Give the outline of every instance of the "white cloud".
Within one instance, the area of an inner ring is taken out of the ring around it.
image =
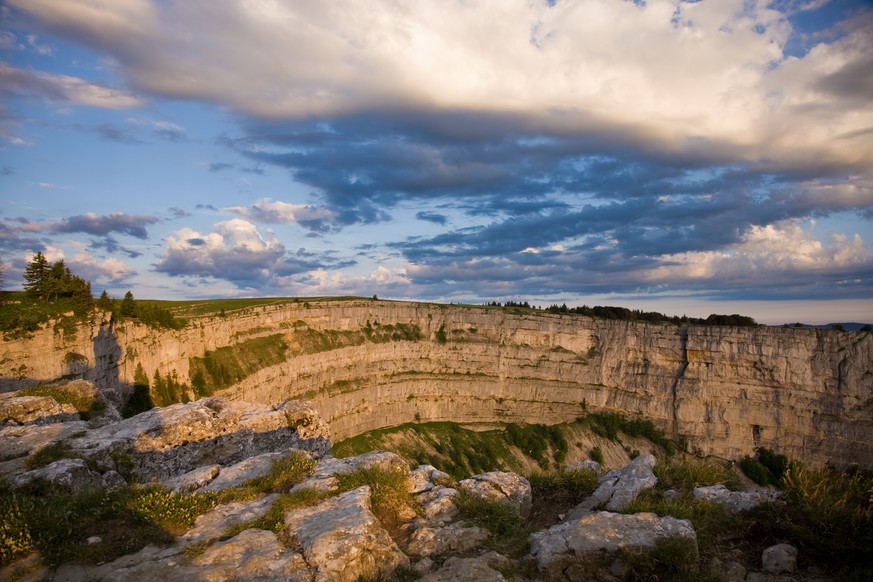
[[[109,50],[126,76],[138,87],[155,94],[217,102],[246,113],[271,118],[342,114],[403,106],[426,111],[434,108],[513,113],[550,132],[600,130],[657,148],[795,164],[812,159],[844,164],[873,163],[873,137],[863,133],[841,141],[837,137],[873,125],[871,104],[821,89],[835,75],[860,71],[873,50],[869,19],[835,42],[819,45],[803,58],[786,58],[782,51],[792,32],[786,14],[769,8],[769,2],[650,0],[643,5],[613,0],[538,2],[409,0],[310,2],[298,3],[190,0],[173,4],[139,0],[11,0],[47,26]]]
[[[848,237],[842,234],[833,235],[829,245],[815,237],[814,233],[806,230],[796,221],[786,221],[782,223],[751,227],[744,235],[741,242],[716,251],[678,253],[659,257],[666,264],[644,273],[643,279],[653,283],[666,282],[680,285],[684,281],[704,280],[719,281],[734,285],[748,282],[779,281],[782,276],[820,276],[832,272],[873,264],[873,254],[858,234]]]
[[[268,198],[263,198],[254,202],[248,207],[231,207],[222,209],[227,212],[231,212],[260,222],[276,224],[287,223],[298,223],[317,230],[323,230],[335,221],[335,214],[330,210],[324,207],[307,205],[292,204],[281,201],[274,201]]]
[[[203,276],[238,281],[264,280],[269,278],[285,253],[285,248],[274,236],[265,241],[253,223],[240,219],[232,219],[214,224],[214,232],[203,234],[186,227],[167,237],[163,254],[156,267],[158,271],[181,276]]]
[[[120,260],[111,257],[101,261],[81,247],[70,263],[70,268],[75,274],[95,283],[120,283],[135,275],[136,271]]]

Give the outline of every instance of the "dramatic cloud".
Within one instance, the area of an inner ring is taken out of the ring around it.
[[[112,212],[111,214],[102,216],[91,213],[71,217],[52,227],[55,232],[64,233],[73,233],[78,232],[101,236],[105,236],[112,232],[116,232],[142,239],[148,238],[146,226],[156,223],[159,219],[149,216],[131,215],[121,212]]]
[[[111,53],[134,86],[156,95],[216,102],[248,114],[266,118],[311,118],[393,110],[474,112],[510,116],[533,131],[554,135],[585,132],[650,149],[710,157],[738,156],[745,161],[767,160],[766,166],[794,166],[811,162],[856,166],[873,162],[869,137],[852,133],[856,128],[873,126],[873,114],[865,102],[851,97],[868,86],[873,73],[867,64],[873,51],[870,17],[860,17],[834,42],[814,46],[802,56],[788,57],[782,52],[793,30],[786,13],[769,8],[768,3],[731,0],[712,2],[586,0],[554,2],[410,2],[252,3],[243,1],[163,3],[140,0],[89,5],[82,0],[11,0],[11,4],[50,30]],[[275,59],[275,54],[306,55],[303,59]]]
[[[58,245],[61,232],[101,237],[89,247],[147,270],[148,242],[127,249],[114,236],[164,239],[150,276],[167,286],[195,293],[198,284],[232,293],[358,294],[447,300],[528,299],[585,301],[584,296],[687,297],[856,300],[873,296],[873,12],[862,0],[540,0],[531,2],[408,0],[298,2],[115,0],[7,0],[4,8],[11,31],[0,36],[8,55],[0,67],[0,132],[12,153],[4,180],[21,200],[35,193],[47,204],[24,223],[5,222],[0,241],[7,248]],[[105,216],[86,214],[52,183],[85,193],[90,185],[78,173],[83,155],[104,187],[170,208],[166,221],[120,212]],[[94,60],[58,47],[85,46]],[[44,217],[74,215],[58,224]],[[80,111],[69,104],[95,105]]]
[[[242,219],[233,219],[215,224],[215,231],[205,235],[188,228],[179,229],[174,235],[167,237],[163,254],[155,266],[157,271],[176,276],[212,277],[231,281],[240,285],[249,285],[259,281],[262,285],[272,279],[322,267],[320,263],[304,258],[286,257],[286,249],[275,237],[265,240],[258,231],[255,225]]]

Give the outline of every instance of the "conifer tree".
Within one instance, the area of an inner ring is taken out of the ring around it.
[[[121,303],[120,310],[120,315],[123,317],[134,317],[136,310],[136,305],[133,296],[132,292],[128,290],[123,299]]]
[[[37,252],[31,261],[27,264],[24,275],[24,288],[27,293],[35,298],[46,299],[47,283],[50,270],[49,264],[46,258],[41,252]]]

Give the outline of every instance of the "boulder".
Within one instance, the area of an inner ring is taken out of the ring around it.
[[[0,459],[14,459],[25,456],[55,442],[71,439],[77,435],[86,433],[87,423],[79,420],[71,422],[45,425],[7,426],[0,428]]]
[[[479,547],[488,539],[488,532],[478,527],[465,527],[460,524],[456,523],[448,526],[435,528],[427,527],[422,527],[414,531],[411,536],[407,548],[408,553],[419,556],[431,556],[449,553],[462,553]]]
[[[698,487],[693,490],[693,498],[704,500],[724,506],[733,513],[750,510],[765,502],[772,502],[778,499],[781,495],[779,491],[772,489],[762,488],[745,491],[731,491],[721,484],[710,486]]]
[[[577,517],[596,508],[600,508],[613,512],[623,510],[642,490],[654,487],[657,483],[657,479],[652,470],[656,462],[655,457],[649,454],[639,456],[623,468],[615,470],[609,472],[600,479],[598,487],[593,494],[571,511],[570,516]]]
[[[37,480],[44,480],[59,490],[68,493],[76,493],[91,489],[96,489],[104,487],[104,477],[99,473],[90,469],[84,460],[76,458],[70,459],[61,459],[40,468],[12,477],[9,482],[12,487],[23,487]]]
[[[762,568],[765,572],[773,574],[792,573],[795,571],[798,551],[795,547],[788,544],[782,543],[766,548],[762,554]]]
[[[222,468],[215,478],[203,486],[203,491],[218,491],[239,485],[250,479],[269,473],[274,462],[284,457],[286,453],[264,453],[243,460],[230,466]]]
[[[380,575],[389,574],[399,567],[409,565],[409,560],[400,550],[371,511],[370,486],[363,486],[328,499],[315,506],[290,509],[285,515],[285,531],[289,538],[295,540],[314,575],[314,582],[351,582],[360,578],[374,578]]]
[[[457,557],[449,557],[437,571],[428,574],[419,579],[419,582],[505,582],[506,578],[495,568],[503,567],[508,564],[508,560],[493,551],[481,556],[465,558]]]
[[[264,516],[270,509],[278,497],[278,494],[272,494],[256,500],[247,502],[237,502],[221,505],[206,513],[197,517],[194,527],[183,535],[179,540],[182,545],[187,545],[217,539],[223,536],[228,529],[238,524],[255,520]]]
[[[458,511],[453,499],[458,495],[458,490],[441,485],[439,485],[429,490],[415,496],[416,503],[419,503],[422,509],[422,519],[433,524],[443,524],[452,520],[457,515]]]
[[[203,487],[215,478],[219,473],[221,469],[220,465],[215,464],[200,467],[178,476],[163,480],[161,483],[162,486],[172,491],[185,493],[194,491]]]
[[[437,469],[431,465],[421,465],[411,472],[410,493],[417,494],[430,490],[435,486],[437,481],[441,481],[446,482],[451,480],[450,476],[446,473]]]
[[[690,521],[671,517],[659,517],[653,513],[623,514],[608,512],[593,512],[574,519],[569,519],[546,530],[530,535],[531,555],[535,557],[539,570],[562,581],[566,568],[572,569],[604,566],[606,561],[611,561],[610,556],[621,548],[649,548],[654,546],[658,540],[680,536],[692,540],[696,548],[696,534]]]
[[[47,396],[19,396],[0,400],[0,424],[13,425],[46,424],[76,420],[80,418],[78,413],[72,405],[68,404],[61,405],[54,398]]]
[[[192,564],[200,568],[192,579],[204,582],[249,581],[274,581],[307,582],[311,581],[311,573],[301,554],[286,548],[281,544],[274,533],[259,529],[247,529],[236,536],[225,541],[213,544],[200,555],[191,560]]]
[[[528,480],[514,473],[502,472],[488,472],[460,481],[458,485],[459,490],[468,494],[485,499],[497,500],[510,506],[517,510],[522,517],[527,517],[530,513],[532,502],[532,495],[531,486]]]

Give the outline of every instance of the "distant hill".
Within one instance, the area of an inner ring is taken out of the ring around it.
[[[842,322],[840,323],[833,323],[814,325],[808,324],[786,323],[785,326],[792,327],[812,328],[821,329],[830,329],[838,326],[847,331],[861,331],[863,327],[864,329],[873,328],[873,324],[868,323],[848,322]]]

